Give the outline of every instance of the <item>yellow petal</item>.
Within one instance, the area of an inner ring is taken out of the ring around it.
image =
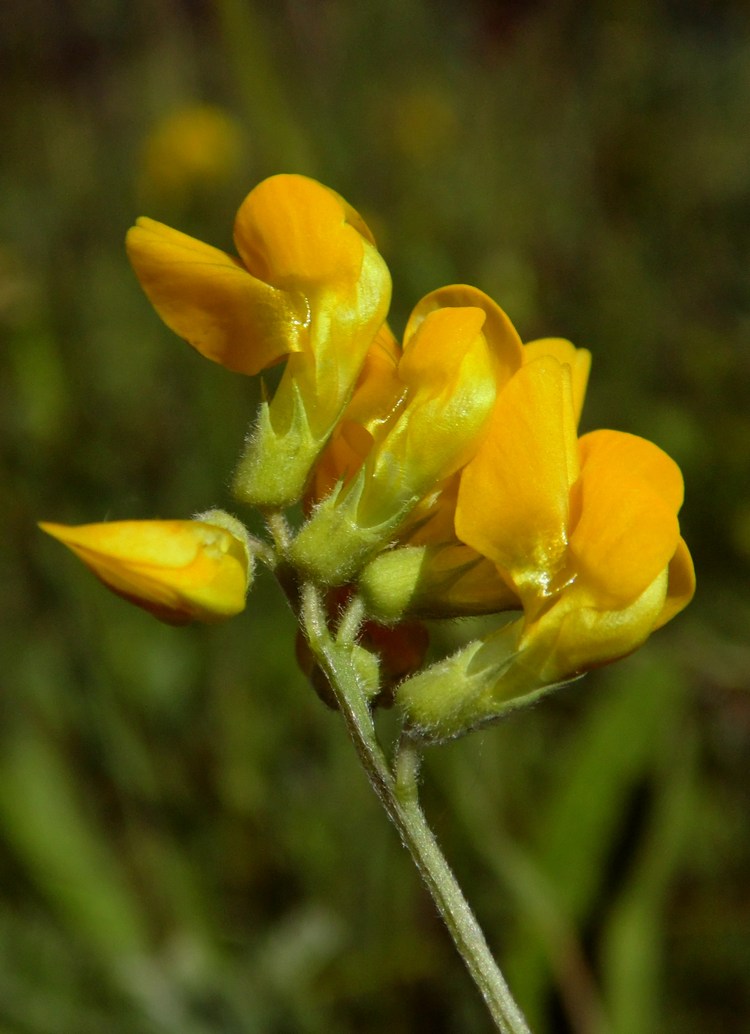
[[[276,363],[288,353],[302,350],[306,336],[307,308],[302,296],[292,297],[253,277],[233,258],[221,251],[148,218],[140,218],[127,235],[126,242],[129,258],[145,292],[167,326],[186,340],[204,356],[236,372],[254,374]]]
[[[524,361],[529,362],[542,356],[553,356],[562,364],[567,364],[571,370],[572,393],[576,424],[579,423],[588,381],[591,363],[591,354],[587,349],[577,348],[568,340],[560,338],[543,338],[524,344]]]
[[[684,485],[681,472],[677,464],[660,448],[647,440],[625,432],[598,430],[582,436],[579,442],[581,464],[591,469],[596,468],[596,477],[605,476],[610,469],[627,470],[633,477],[648,483],[651,487],[675,513],[679,511],[684,497]]]
[[[492,359],[482,329],[486,314],[477,308],[444,309],[430,313],[407,343],[398,368],[399,377],[407,392],[402,407],[382,439],[377,440],[356,477],[338,493],[332,493],[317,507],[292,544],[289,558],[308,576],[333,586],[351,580],[373,554],[385,546],[421,499],[433,491],[437,484],[462,466],[473,453],[483,433],[496,396],[496,382]]]
[[[478,339],[486,322],[484,311],[475,307],[447,307],[430,311],[420,323],[416,332],[405,337],[404,352],[399,364],[398,372],[401,379],[412,392],[412,396],[432,397],[436,392],[452,390],[453,385],[460,379],[462,366],[465,357]],[[485,343],[481,351],[485,353],[489,350]],[[485,362],[484,367],[491,373],[491,367]]]
[[[424,297],[413,310],[406,327],[404,338],[405,345],[430,313],[443,308],[477,308],[485,313],[483,332],[493,358],[498,387],[505,383],[524,361],[523,346],[515,328],[505,312],[488,296],[478,289],[467,285],[450,285],[434,291]]]
[[[411,545],[438,545],[457,542],[454,529],[456,504],[460,479],[460,470],[435,485],[432,491],[420,501],[400,531],[400,538]]]
[[[368,351],[351,399],[342,417],[342,422],[362,428],[373,438],[381,427],[389,422],[403,399],[405,388],[397,373],[402,353],[388,325],[383,324]]]
[[[262,182],[245,199],[235,221],[235,243],[251,274],[296,298],[301,296],[306,307],[298,326],[303,353],[291,355],[271,403],[261,409],[255,431],[249,438],[233,482],[236,498],[263,508],[283,508],[300,500],[310,480],[310,474],[349,401],[369,349],[387,315],[391,287],[390,274],[363,221],[338,195],[312,180],[299,176],[281,175]]]
[[[409,500],[410,508],[438,482],[451,475],[470,458],[484,429],[496,396],[496,383],[491,355],[482,331],[486,314],[478,308],[443,308],[429,313],[406,343],[397,374],[407,390],[403,408],[388,433],[373,452],[369,477],[366,481],[358,513],[367,524],[374,518],[364,514],[391,513]]]
[[[493,563],[463,544],[456,542],[449,545],[428,548],[427,560],[422,567],[418,598],[422,616],[441,617],[474,616],[521,609],[520,599],[504,581]]]
[[[666,597],[663,608],[654,627],[659,628],[663,626],[687,606],[694,596],[696,585],[695,571],[690,553],[684,540],[680,538],[677,548],[668,568],[668,585]]]
[[[327,445],[315,468],[311,485],[308,492],[308,505],[318,502],[327,495],[339,481],[346,482],[357,472],[371,448],[375,438],[396,415],[406,389],[397,374],[401,351],[388,325],[384,324],[376,336],[367,354],[352,396]]]
[[[626,656],[642,645],[657,625],[658,617],[663,607],[667,588],[667,571],[666,567],[641,594],[624,608],[603,610],[588,602],[585,591],[576,587],[562,593],[557,601],[540,619],[529,626],[524,635],[523,650],[529,666],[537,667],[540,679],[548,684],[560,681]]]
[[[675,552],[679,538],[677,510],[682,497],[682,479],[676,464],[652,443],[632,435],[610,431],[597,431],[581,439],[581,476],[574,495],[580,508],[580,516],[570,538],[570,549],[576,570],[602,609],[622,608],[638,598],[668,564]]]
[[[499,396],[489,428],[476,455],[462,473],[456,512],[456,530],[460,539],[490,559],[511,576],[519,591],[543,595],[565,559],[570,489],[578,474],[575,431],[569,369],[549,355],[527,363],[514,375]]]
[[[223,527],[197,520],[113,522],[71,526],[40,522],[42,529],[72,550],[108,588],[170,624],[183,624],[196,620],[210,623],[235,615],[244,609],[249,579],[249,557],[246,545]]]
[[[370,244],[377,249],[377,244],[374,236],[370,228],[364,219],[356,209],[341,195],[336,191],[331,188],[325,187],[339,202],[345,214],[346,222],[350,225]]]
[[[300,175],[276,175],[263,181],[251,191],[239,209],[235,222],[235,244],[244,263],[252,274],[265,282],[286,290],[319,284],[328,289],[358,280],[363,258],[364,241],[359,229],[363,221],[335,193],[316,181]],[[349,218],[355,219],[356,226],[351,225]]]

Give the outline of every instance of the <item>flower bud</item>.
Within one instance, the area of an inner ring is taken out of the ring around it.
[[[40,522],[41,529],[67,546],[110,590],[169,624],[180,625],[196,621],[211,623],[220,621],[242,612],[252,575],[247,535],[239,521],[220,511],[211,511],[201,518],[193,520],[122,521],[70,526]]]

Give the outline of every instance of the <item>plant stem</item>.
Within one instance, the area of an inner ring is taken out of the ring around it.
[[[406,738],[402,740],[395,764],[396,775],[392,772],[378,739],[367,701],[358,683],[355,669],[350,660],[351,643],[334,639],[329,631],[324,608],[317,589],[307,582],[302,588],[300,618],[318,663],[327,676],[355,748],[376,793],[410,853],[474,981],[482,995],[499,1031],[503,1034],[529,1034],[529,1029],[488,947],[483,934],[426,820],[418,799],[419,756],[414,742]]]

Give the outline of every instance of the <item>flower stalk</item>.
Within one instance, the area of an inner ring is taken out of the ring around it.
[[[350,737],[371,785],[409,852],[470,974],[481,994],[498,1030],[504,1034],[529,1034],[529,1029],[488,946],[483,933],[426,819],[419,800],[418,782],[421,757],[416,742],[405,735],[400,741],[392,769],[378,739],[370,709],[358,682],[356,671],[348,655],[351,648],[352,624],[345,616],[337,638],[330,633],[322,600],[314,584],[307,582],[302,589],[300,619],[317,662],[326,674]]]

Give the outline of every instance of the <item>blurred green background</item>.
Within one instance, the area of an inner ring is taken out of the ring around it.
[[[34,521],[186,516],[215,504],[232,507],[226,486],[257,399],[257,385],[206,362],[166,330],[146,302],[124,258],[123,232],[144,213],[228,249],[235,208],[254,183],[275,171],[305,171],[337,189],[370,220],[394,276],[394,327],[424,292],[455,280],[477,284],[505,306],[524,338],[562,334],[595,354],[583,429],[610,426],[651,437],[682,464],[688,489],[682,524],[696,561],[699,589],[692,607],[637,654],[499,726],[430,752],[424,779],[425,806],[536,1033],[564,1034],[737,1033],[750,1029],[750,476],[750,16],[745,2],[393,0],[287,0],[271,6],[231,0],[7,0],[0,8],[0,268],[2,508],[0,686],[0,1034],[247,1034],[251,1032],[483,1032],[491,1025],[406,857],[367,785],[336,716],[321,705],[293,664],[293,623],[269,578],[259,580],[245,616],[217,629],[171,630],[108,595],[75,560],[36,530]]]

